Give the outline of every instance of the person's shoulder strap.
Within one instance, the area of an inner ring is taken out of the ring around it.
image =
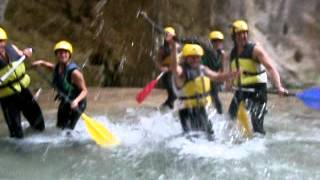
[[[5,47],[5,49],[9,58],[10,61],[18,61],[16,60],[20,59],[21,56],[18,54],[16,50],[11,43],[8,42]]]
[[[256,43],[250,42],[246,45],[245,51],[243,53],[247,56],[251,58],[252,58],[254,48],[256,45]]]
[[[70,81],[71,83],[71,75],[73,71],[79,69],[78,65],[73,61],[71,61],[67,66],[65,71],[65,75],[69,83]]]
[[[68,72],[71,72],[76,69],[79,69],[78,65],[73,61],[71,61],[66,68],[67,73]]]

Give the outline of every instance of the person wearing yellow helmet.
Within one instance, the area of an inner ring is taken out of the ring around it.
[[[159,49],[155,62],[158,69],[163,72],[167,72],[163,75],[162,80],[162,82],[166,90],[168,95],[166,101],[161,105],[161,109],[166,108],[168,108],[173,109],[174,105],[174,101],[176,100],[176,97],[172,87],[172,73],[171,73],[169,68],[172,61],[170,54],[172,53],[172,51],[169,46],[169,43],[174,42],[174,38],[176,35],[174,28],[170,27],[166,27],[165,29],[164,27],[165,37],[164,42],[162,46]]]
[[[231,70],[241,70],[241,76],[233,82],[233,86],[236,86],[237,91],[236,91],[229,107],[229,114],[232,119],[236,118],[238,107],[241,101],[246,102],[248,110],[250,111],[251,119],[254,132],[265,134],[264,126],[263,126],[267,103],[267,71],[271,78],[271,79],[277,90],[280,96],[289,92],[282,85],[279,74],[273,61],[260,44],[251,42],[248,39],[248,35],[249,28],[247,23],[243,20],[235,20],[232,25],[232,35],[234,43],[234,47],[231,51],[230,56],[230,62],[229,62]],[[251,89],[251,92],[245,91],[245,89]],[[229,88],[232,85],[228,85]]]
[[[43,131],[45,127],[43,115],[39,105],[34,99],[28,87],[30,83],[30,78],[25,70],[25,66],[22,62],[15,70],[7,79],[1,82],[0,89],[0,101],[6,123],[7,123],[10,135],[10,137],[17,138],[23,138],[23,129],[21,125],[21,117],[20,113],[22,112],[32,128],[38,131]],[[32,49],[28,48],[21,50],[16,46],[8,42],[8,38],[7,34],[3,28],[0,28],[0,76],[2,76],[10,70],[20,57],[24,55],[29,58],[32,56]]]
[[[57,127],[63,129],[74,129],[79,118],[82,113],[85,109],[87,103],[86,98],[88,91],[86,85],[85,80],[82,73],[80,69],[72,58],[73,48],[71,44],[67,41],[63,40],[58,42],[54,47],[54,52],[56,56],[57,60],[57,64],[54,64],[48,61],[42,60],[38,60],[33,62],[33,66],[42,66],[53,72],[53,86],[57,89],[58,93],[58,98],[60,99],[60,103],[58,108],[57,121]]]
[[[209,35],[210,45],[204,56],[202,58],[202,64],[206,65],[208,67],[212,70],[218,72],[223,72],[224,70],[224,66],[226,66],[226,55],[224,50],[223,49],[223,45],[224,35],[219,31],[212,31]],[[220,82],[214,81],[216,82],[211,82],[211,95],[214,100],[214,103],[218,113],[221,114],[223,113],[222,104],[218,94],[221,89],[221,87],[222,83]]]
[[[203,56],[204,52],[203,48],[197,44],[185,44],[182,49],[182,58],[181,63],[177,63],[176,51],[176,47],[175,43],[171,43],[172,51],[173,51],[172,56],[173,61],[171,65],[171,69],[174,75],[174,83],[179,90],[178,98],[181,102],[182,106],[179,111],[179,116],[182,128],[185,134],[191,131],[201,131],[205,132],[209,140],[213,139],[213,131],[211,123],[207,115],[207,108],[211,106],[210,81],[221,81],[233,78],[239,73],[237,72],[224,73],[220,72],[215,72],[211,70],[207,67],[201,64],[201,57]]]

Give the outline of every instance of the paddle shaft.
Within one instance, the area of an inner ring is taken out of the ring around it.
[[[236,40],[236,38],[235,27],[232,28],[233,32],[232,35],[232,39],[234,44],[235,58],[236,58],[235,61],[237,70],[240,71],[239,57],[238,52],[238,46]],[[238,84],[238,89],[240,93],[240,99],[242,98],[243,92],[242,94],[241,79],[241,73],[238,77],[237,86]],[[238,103],[240,103],[239,101]]]
[[[159,81],[164,74],[168,72],[166,71],[161,72],[157,77],[156,80]]]
[[[165,35],[166,32],[163,29],[163,28],[156,23],[155,22],[155,21],[150,18],[147,14],[147,13],[143,11],[139,11],[137,15],[137,17],[141,17],[139,16],[143,17],[143,19],[147,21],[152,27],[153,28],[159,33]],[[173,39],[178,42],[182,42],[182,39],[179,38],[175,36],[174,35]]]
[[[162,34],[165,34],[164,30],[151,19],[146,13],[147,12],[141,11],[140,12],[139,10],[138,15],[137,17],[141,17],[140,16],[144,18],[142,19],[145,19],[152,27],[153,28],[158,32]]]
[[[53,88],[56,90],[57,90],[58,94],[63,97],[66,102],[71,103],[72,101],[69,97],[58,89],[51,81],[43,72],[36,68],[34,68],[39,75]],[[78,106],[75,110],[80,114],[84,113],[82,112],[81,112],[79,108]]]
[[[241,90],[243,92],[251,92],[253,93],[257,91],[253,88],[249,88],[241,87]],[[274,90],[270,90],[266,92],[269,94],[280,94],[276,91]],[[296,96],[296,93],[288,93],[283,96],[286,96],[292,97]],[[239,88],[232,88],[235,90],[240,90]]]
[[[23,62],[26,58],[26,56],[24,55],[20,57],[20,58],[8,72],[3,75],[0,79],[0,85],[16,70],[19,65],[23,63]]]

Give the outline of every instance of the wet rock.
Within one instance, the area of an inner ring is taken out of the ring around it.
[[[91,69],[91,65],[104,66],[103,79],[117,79],[113,84],[106,80],[102,85],[107,86],[143,86],[157,74],[152,61],[155,57],[157,48],[162,42],[162,36],[155,32],[147,22],[136,16],[139,10],[145,10],[152,19],[160,26],[170,25],[175,27],[180,36],[196,35],[206,39],[211,30],[219,28],[226,36],[225,46],[228,52],[233,46],[230,36],[229,24],[236,19],[246,19],[250,26],[250,36],[253,41],[257,41],[263,44],[270,55],[276,62],[286,83],[304,82],[305,79],[314,79],[320,66],[316,60],[320,52],[313,50],[320,47],[319,35],[320,31],[320,20],[317,9],[320,5],[317,0],[311,0],[306,3],[298,0],[286,1],[272,1],[256,0],[252,1],[210,0],[199,1],[195,0],[171,0],[167,1],[147,0],[138,0],[134,1],[126,0],[113,1],[107,0],[94,0],[90,1],[80,0],[62,1],[64,0],[50,1],[43,0],[29,1],[10,0],[7,8],[5,25],[10,31],[10,37],[17,43],[25,46],[31,44],[38,50],[34,58],[47,57],[53,61],[52,47],[56,41],[63,38],[71,41],[75,47],[75,57],[81,65],[88,60],[87,68]],[[92,77],[93,71],[86,71],[86,77]],[[90,85],[100,85],[95,81],[88,79]],[[292,62],[299,62],[302,60],[306,63],[302,66]],[[297,74],[298,78],[291,76],[293,70]]]

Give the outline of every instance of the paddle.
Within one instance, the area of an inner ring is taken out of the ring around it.
[[[301,100],[304,104],[310,108],[317,110],[320,110],[320,87],[313,87],[308,89],[307,89],[301,92],[294,94],[296,93],[291,93],[287,95],[289,96],[294,96]]]
[[[164,34],[165,34],[164,30],[158,25],[149,17],[148,16],[146,12],[139,10],[137,14],[137,17],[143,17],[152,27],[153,28],[158,32]]]
[[[248,138],[252,137],[253,133],[252,131],[252,127],[250,123],[250,119],[248,111],[246,110],[246,106],[244,102],[245,101],[241,101],[239,105],[237,114],[239,125],[242,127],[241,130],[244,136]]]
[[[139,10],[137,14],[137,18],[140,17],[141,17],[149,23],[152,27],[154,29],[159,33],[164,35],[166,33],[163,28],[156,23],[148,16],[146,12]],[[177,42],[181,42],[182,44],[185,40],[183,38],[179,38],[176,36],[173,37],[173,39]]]
[[[95,120],[91,117],[82,112],[77,108],[76,110],[80,113],[81,113],[81,118],[84,120],[86,128],[94,141],[99,145],[102,147],[106,147],[109,148],[114,147],[120,144],[120,140],[114,135],[101,123]],[[51,81],[47,78],[45,74],[39,70],[35,68],[35,69],[45,81],[58,91],[59,95],[61,95],[67,102],[71,103],[71,100],[63,93],[56,88],[55,85],[51,83]]]
[[[320,110],[320,87],[310,87],[312,88],[308,88],[298,93],[291,93],[285,94],[285,96],[294,97],[298,98],[300,100],[308,107],[312,109],[319,110]],[[252,88],[242,88],[242,91],[253,92],[255,92],[256,91]],[[268,91],[268,94],[278,94],[278,92],[276,91]]]
[[[13,65],[11,69],[0,78],[0,85],[16,70],[19,65],[23,63],[23,62],[26,58],[26,56],[24,55],[20,57],[20,59],[12,63],[12,65]]]
[[[252,129],[250,125],[251,124],[251,120],[248,111],[247,113],[245,102],[242,100],[239,105],[238,108],[237,116],[238,122],[242,129],[243,135],[249,138],[252,137],[253,131],[252,133]],[[233,27],[232,30],[233,30],[232,39],[234,43],[235,48],[234,48],[236,56],[235,63],[236,63],[236,67],[239,72],[240,69],[238,51],[238,49],[236,41],[235,27]],[[238,86],[240,94],[240,99],[242,99],[243,93],[242,94],[241,79],[241,75],[239,75],[238,78]]]
[[[160,79],[166,72],[161,72],[156,79],[153,80],[149,83],[137,94],[136,99],[136,100],[139,104],[143,102],[144,100],[150,93],[154,88]]]

